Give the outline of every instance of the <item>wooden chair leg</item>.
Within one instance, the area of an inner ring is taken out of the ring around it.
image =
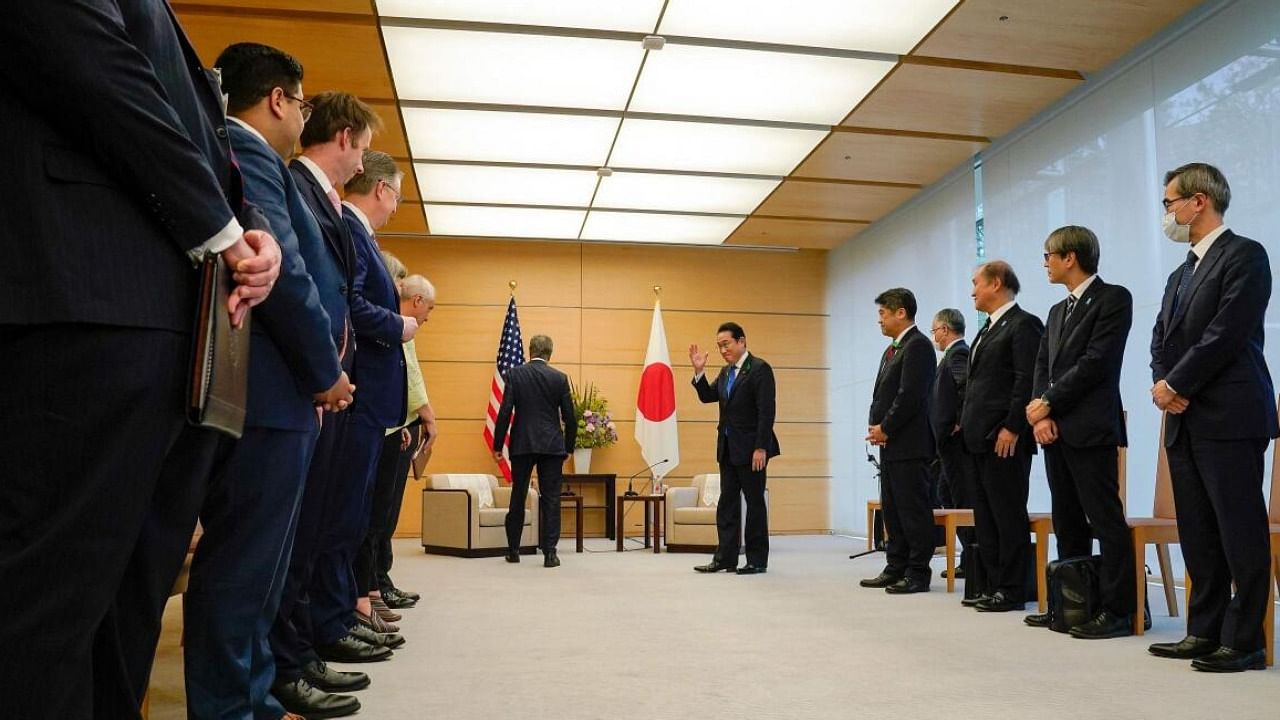
[[[1037,595],[1039,612],[1044,613],[1048,611],[1047,566],[1047,549],[1048,533],[1042,525],[1037,525],[1036,534],[1036,575]]]
[[[1275,592],[1274,583],[1268,582],[1268,597],[1265,617],[1264,620],[1264,633],[1266,656],[1266,665],[1270,666],[1274,665],[1274,649],[1275,643],[1274,639],[1275,623]]]
[[[956,520],[953,515],[947,514],[944,519],[945,552],[947,573],[947,592],[952,593],[955,589],[955,575],[956,571],[955,548],[957,529]]]
[[[1174,582],[1172,575],[1169,549],[1167,544],[1160,543],[1156,545],[1156,552],[1170,618],[1177,617],[1179,613]]]
[[[1185,593],[1184,602],[1188,608],[1186,622],[1189,632],[1190,616],[1190,603],[1192,595],[1193,579],[1189,572],[1184,571],[1184,591]]]
[[[874,509],[868,502],[867,509],[867,521],[866,526],[867,530],[867,550],[869,551],[874,549]]]
[[[1145,533],[1135,527],[1131,532],[1133,547],[1135,574],[1135,584],[1136,608],[1145,608],[1146,596],[1145,556],[1146,540]],[[1133,616],[1133,635],[1140,636],[1145,633],[1143,612],[1135,612]]]

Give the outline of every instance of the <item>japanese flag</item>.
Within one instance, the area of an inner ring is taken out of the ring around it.
[[[640,446],[646,464],[659,463],[651,470],[655,479],[660,480],[679,464],[679,457],[674,378],[669,356],[659,301],[655,305],[647,351],[638,393],[635,427],[635,437]]]

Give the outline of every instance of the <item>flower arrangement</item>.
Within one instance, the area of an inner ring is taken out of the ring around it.
[[[578,425],[575,443],[575,448],[582,449],[604,447],[614,444],[618,439],[616,427],[608,410],[608,402],[599,392],[593,383],[588,383],[583,390],[571,385],[571,395]]]

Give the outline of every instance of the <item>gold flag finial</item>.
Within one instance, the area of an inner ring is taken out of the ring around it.
[[[656,296],[660,298],[662,290],[662,286],[658,285],[654,285],[653,290]]]
[[[512,296],[513,296],[517,286],[517,281],[513,279],[508,283],[510,290]]]

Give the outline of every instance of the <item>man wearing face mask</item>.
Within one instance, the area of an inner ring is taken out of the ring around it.
[[[1153,643],[1148,651],[1163,658],[1190,659],[1195,670],[1233,672],[1265,668],[1263,626],[1270,580],[1269,523],[1262,491],[1264,450],[1278,433],[1275,393],[1263,353],[1265,314],[1271,291],[1270,262],[1262,244],[1229,231],[1222,220],[1230,201],[1230,190],[1224,175],[1212,165],[1191,162],[1166,174],[1164,232],[1171,240],[1192,245],[1184,263],[1170,275],[1152,336],[1153,403],[1167,413],[1164,437],[1173,488],[1181,546],[1189,576],[1194,579],[1189,602],[1188,636],[1177,643]]]

